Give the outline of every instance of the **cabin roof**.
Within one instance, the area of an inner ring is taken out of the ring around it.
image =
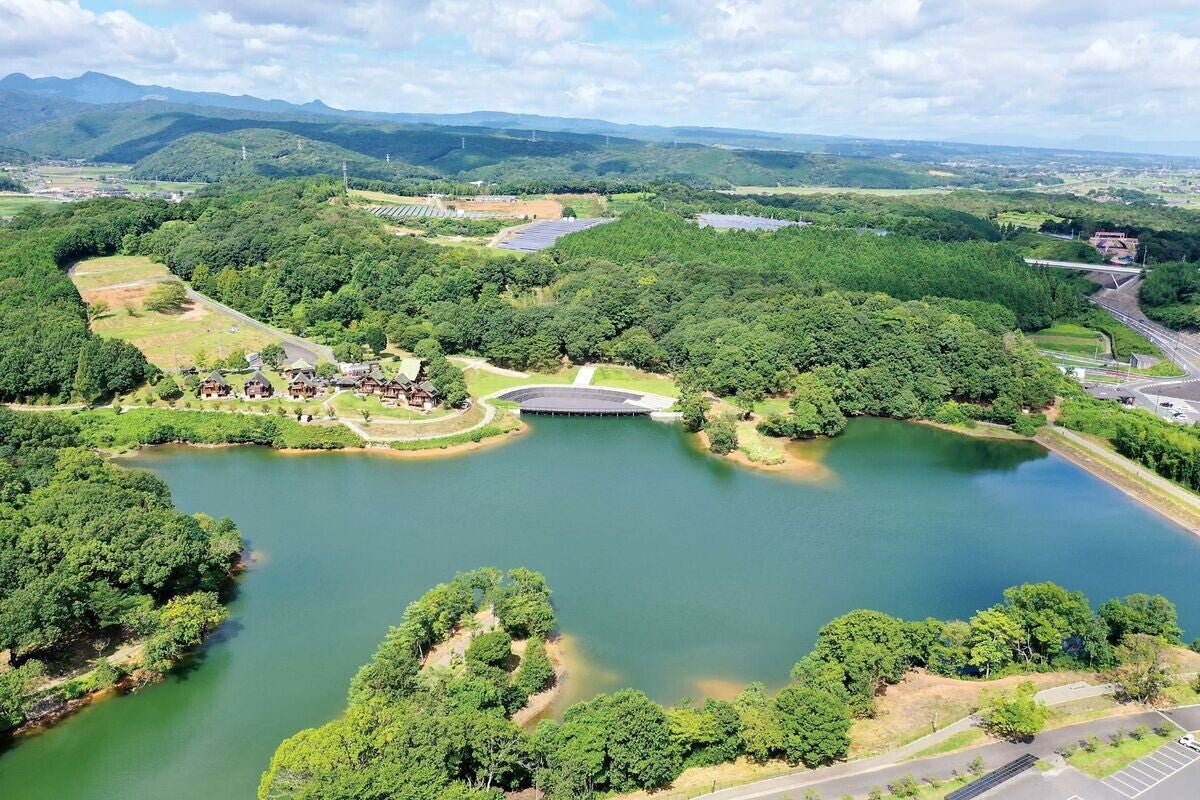
[[[271,386],[272,385],[268,379],[259,371],[255,371],[245,382],[246,386],[252,383],[260,383],[267,386]]]
[[[229,385],[219,370],[213,370],[211,374],[205,379],[204,383],[214,382],[221,386],[228,388]]]
[[[398,375],[402,375],[412,381],[416,379],[420,373],[422,362],[419,358],[405,358],[400,361],[398,369]]]
[[[286,368],[289,370],[308,370],[310,371],[315,369],[315,367],[303,359],[298,359]]]

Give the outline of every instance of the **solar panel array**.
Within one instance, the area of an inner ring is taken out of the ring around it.
[[[945,800],[970,800],[977,797],[1027,770],[1033,766],[1038,759],[1030,754],[1025,754],[1017,759],[948,794]]]
[[[464,212],[452,211],[429,205],[402,205],[398,206],[386,206],[372,207],[368,209],[373,215],[383,218],[490,218],[504,215],[492,212]]]
[[[799,226],[806,224],[801,222],[763,217],[734,214],[719,214],[708,213],[696,215],[701,228],[708,227],[719,229],[730,229],[756,231],[776,231],[784,227]]]
[[[573,219],[551,220],[533,223],[506,240],[498,244],[497,248],[529,253],[536,252],[550,247],[560,238],[568,234],[588,229],[604,223],[611,222],[613,218],[593,218],[589,219]]]

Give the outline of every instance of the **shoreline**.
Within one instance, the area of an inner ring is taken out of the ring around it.
[[[1033,439],[1048,450],[1120,491],[1131,499],[1183,528],[1192,535],[1200,536],[1200,497],[1192,498],[1186,489],[1170,482],[1114,451],[1105,450],[1101,456],[1099,444],[1092,447],[1073,441],[1068,430],[1046,426]]]

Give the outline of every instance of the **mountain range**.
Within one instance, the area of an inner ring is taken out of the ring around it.
[[[1068,142],[1030,138],[1018,142],[987,135],[962,136],[959,142],[938,142],[813,135],[714,127],[641,125],[617,123],[599,119],[549,116],[492,111],[441,114],[431,113],[402,113],[336,109],[318,100],[300,104],[251,96],[181,90],[165,86],[136,84],[107,74],[89,71],[75,78],[46,77],[34,78],[17,72],[0,79],[0,91],[18,92],[45,99],[97,105],[158,101],[189,106],[367,121],[510,130],[581,133],[656,142],[676,142],[758,149],[774,149],[846,155],[885,157],[896,151],[935,153],[943,157],[978,155],[983,147],[1004,157],[1006,150],[1024,151],[1032,147],[1036,149],[1200,157],[1200,141],[1159,142],[1092,136]]]

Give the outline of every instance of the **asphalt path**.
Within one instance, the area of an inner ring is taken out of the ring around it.
[[[1173,722],[1182,729],[1193,730],[1200,728],[1200,705],[1163,712],[1153,711],[1091,721],[1042,733],[1027,742],[996,742],[951,754],[897,763],[887,755],[788,775],[704,795],[705,800],[780,800],[800,797],[808,787],[815,788],[822,797],[865,796],[875,787],[886,789],[887,784],[908,773],[919,779],[945,780],[967,772],[969,763],[977,756],[982,757],[988,770],[995,769],[1027,753],[1043,759],[1053,758],[1057,749],[1096,736],[1103,740],[1120,728],[1127,730],[1142,725],[1154,728]],[[1012,781],[1012,789],[998,789],[989,794],[988,798],[1009,798],[1011,793],[1035,781],[1024,778]],[[1105,794],[1102,789],[1079,797],[1085,800],[1096,798],[1121,800],[1121,795]],[[1200,788],[1192,784],[1194,793],[1186,796],[1193,800],[1200,796]],[[1014,794],[1014,798],[1050,796],[1046,794]],[[1147,800],[1161,800],[1148,792],[1141,797]],[[1191,784],[1190,776],[1180,774],[1184,782]],[[1175,800],[1174,796],[1162,794],[1162,800]],[[1099,782],[1088,779],[1093,784],[1099,786]]]

